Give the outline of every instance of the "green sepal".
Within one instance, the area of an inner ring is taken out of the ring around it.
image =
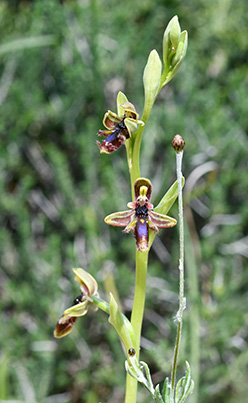
[[[90,301],[86,300],[85,301],[76,305],[72,306],[69,308],[65,310],[64,314],[65,316],[78,317],[83,316],[87,313],[88,309],[89,302]]]
[[[130,348],[135,348],[136,345],[135,336],[134,332],[133,327],[130,322],[126,317],[125,315],[121,313],[117,303],[114,298],[112,294],[110,292],[110,296],[109,311],[110,315],[108,320],[111,325],[115,328],[125,347],[127,352]]]
[[[146,122],[150,114],[153,105],[157,95],[159,91],[161,78],[162,68],[162,63],[158,54],[155,49],[150,52],[147,63],[144,70],[143,78],[145,97],[145,102],[144,111],[142,117],[142,121]]]
[[[190,367],[189,363],[186,361],[186,369],[185,376],[181,378],[178,382],[176,387],[175,398],[175,402],[178,403],[182,403],[186,401],[187,397],[191,394],[192,394],[194,387],[194,382],[191,378],[191,374]]]
[[[128,100],[126,96],[123,92],[119,91],[117,97],[117,112],[118,116],[121,116],[123,113],[123,109],[119,106],[121,105],[127,102],[128,102]]]

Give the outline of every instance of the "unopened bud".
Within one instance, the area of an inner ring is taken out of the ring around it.
[[[185,143],[185,142],[182,136],[178,134],[176,135],[175,135],[171,143],[172,146],[177,153],[182,151],[184,149]]]

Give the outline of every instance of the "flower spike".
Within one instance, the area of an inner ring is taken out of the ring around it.
[[[75,281],[79,282],[80,286],[81,294],[74,300],[73,305],[69,308],[65,310],[63,315],[58,321],[54,331],[54,335],[57,339],[65,336],[70,333],[74,326],[78,317],[83,316],[87,313],[89,305],[92,309],[97,310],[96,306],[91,303],[91,296],[95,296],[98,297],[98,288],[97,283],[93,277],[83,269],[79,268],[77,269],[73,269],[74,273],[76,274]]]
[[[158,232],[158,228],[169,228],[176,225],[176,220],[166,215],[157,213],[153,211],[153,206],[150,202],[152,190],[151,182],[145,178],[138,178],[134,185],[135,202],[130,202],[126,205],[132,210],[128,210],[111,214],[104,219],[106,223],[113,226],[124,227],[124,232],[128,232],[133,231],[136,244],[137,250],[143,252],[149,250],[149,229]]]
[[[106,137],[101,144],[98,140],[97,143],[101,153],[105,153],[109,154],[116,150],[128,139],[135,133],[139,124],[145,125],[144,123],[138,119],[139,116],[133,104],[129,102],[124,94],[119,93],[117,99],[117,107],[118,111],[118,115],[110,110],[104,115],[103,124],[108,130],[99,130],[97,135]],[[121,99],[127,101],[120,104],[118,102]]]

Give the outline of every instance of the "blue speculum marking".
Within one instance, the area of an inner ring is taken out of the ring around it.
[[[146,218],[147,216],[148,218],[148,208],[145,206],[147,205],[141,206],[138,204],[136,208],[135,207],[136,216],[141,218],[142,217]]]

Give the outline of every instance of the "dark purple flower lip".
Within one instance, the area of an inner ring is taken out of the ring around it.
[[[98,145],[101,153],[105,153],[109,154],[118,149],[125,141],[127,139],[130,137],[127,129],[124,123],[123,119],[120,123],[118,123],[114,130],[110,131],[111,130],[100,130],[98,131],[98,135],[102,135],[106,137],[101,144],[98,140],[97,143]]]

